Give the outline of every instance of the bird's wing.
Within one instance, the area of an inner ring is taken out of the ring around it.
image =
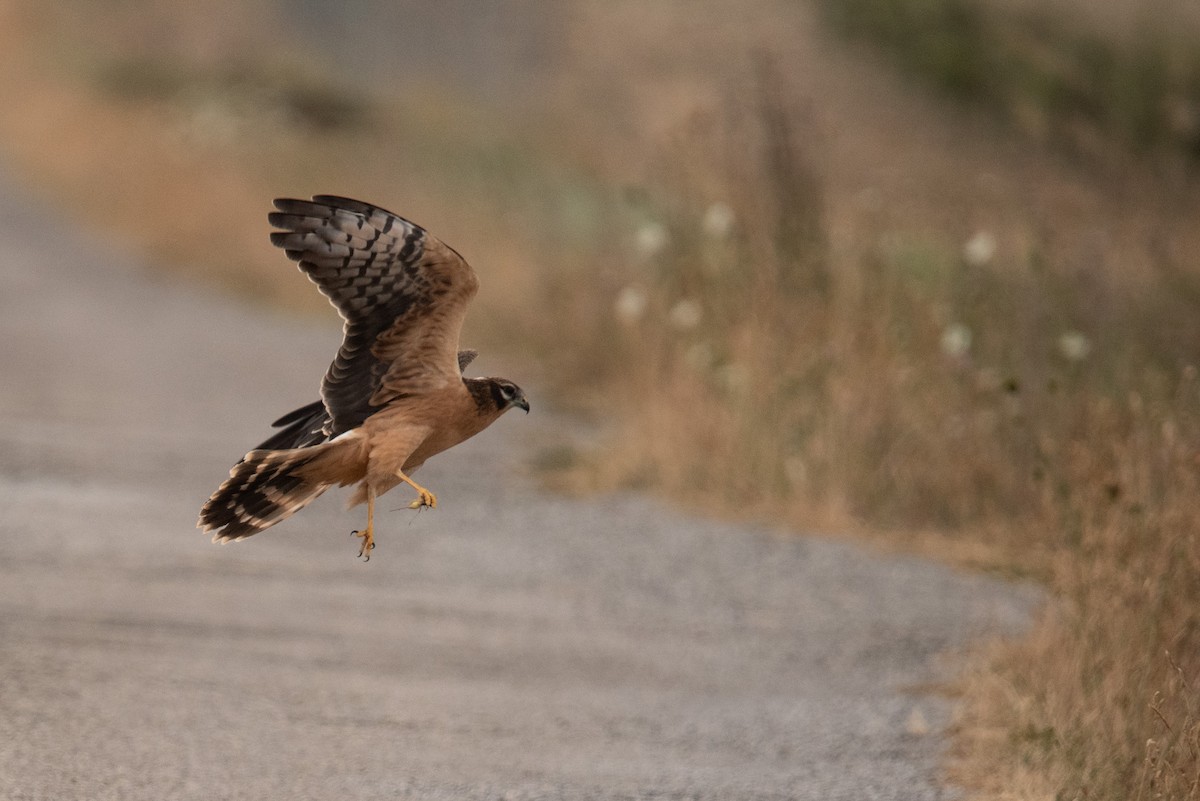
[[[306,447],[322,443],[329,439],[330,419],[323,400],[319,400],[292,411],[275,421],[272,426],[278,429],[272,436],[257,446],[256,450],[280,450]]]
[[[283,230],[272,232],[270,240],[288,254],[328,298],[344,319],[344,339],[323,381],[321,393],[331,421],[329,433],[333,437],[359,426],[365,419],[392,399],[426,393],[461,379],[457,345],[467,306],[479,287],[476,274],[459,254],[417,225],[379,207],[346,198],[318,194],[312,200],[278,199],[273,203],[278,210],[268,216],[272,225]]]
[[[478,351],[474,349],[466,349],[458,351],[457,356],[457,361],[460,374],[464,372],[466,368],[478,355]]]
[[[306,447],[322,443],[330,439],[332,423],[323,400],[319,399],[282,416],[271,424],[273,428],[282,429],[257,446],[255,450],[279,450]],[[457,360],[460,373],[478,356],[478,351],[471,349],[457,351]]]

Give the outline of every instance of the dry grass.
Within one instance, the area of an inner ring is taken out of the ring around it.
[[[1196,380],[1195,277],[1171,273],[1171,282],[1126,281],[1114,276],[1062,276],[1056,264],[995,265],[907,242],[866,251],[856,263],[831,265],[817,223],[779,216],[789,190],[815,191],[811,174],[779,169],[778,150],[805,157],[796,132],[760,118],[761,149],[744,148],[700,159],[690,152],[684,163],[741,165],[721,196],[737,225],[721,238],[704,231],[717,206],[702,193],[663,212],[664,243],[617,293],[617,318],[574,331],[570,353],[605,342],[603,358],[624,365],[629,381],[621,386],[640,412],[625,422],[625,435],[584,473],[593,482],[654,488],[691,503],[812,525],[867,524],[879,538],[943,550],[947,541],[976,540],[992,546],[970,558],[1047,581],[1056,599],[1029,640],[998,651],[965,687],[968,704],[955,776],[988,789],[1009,788],[1013,771],[1028,771],[1061,798],[1196,798],[1200,756],[1195,687],[1200,674],[1200,390]],[[744,170],[747,152],[761,158],[760,180]],[[942,538],[918,542],[913,535],[933,529]],[[980,739],[998,729],[1001,743]]]
[[[502,321],[533,278],[525,268],[533,238],[513,236],[513,215],[527,213],[532,188],[509,191],[526,158],[502,133],[492,137],[462,134],[486,129],[474,112],[451,95],[369,96],[330,83],[330,71],[308,53],[301,58],[271,36],[278,28],[270,2],[229,5],[228,13],[191,12],[165,0],[157,3],[115,4],[98,18],[89,3],[64,3],[48,8],[17,2],[0,5],[0,70],[6,78],[0,104],[0,135],[13,165],[31,187],[74,212],[103,237],[135,245],[149,263],[279,306],[327,315],[329,305],[282,263],[265,234],[270,197],[333,192],[370,198],[408,214],[453,242],[496,276],[480,331],[509,330]]]
[[[1195,369],[1190,369],[1153,398],[1134,393],[1124,402],[1094,400],[1079,411],[1086,416],[1087,435],[1065,441],[1059,451],[1057,486],[1046,500],[1043,525],[1059,539],[1048,565],[1057,597],[1028,640],[988,653],[966,685],[972,690],[960,724],[959,774],[999,795],[1015,769],[1037,776],[1046,795],[1067,798],[1136,798],[1193,799],[1200,797],[1200,721],[1195,681],[1200,674],[1200,623],[1197,619],[1197,578],[1200,574],[1200,543],[1196,523],[1198,391]],[[980,755],[984,765],[999,762],[1010,767],[1005,773],[979,773]]]
[[[679,118],[669,79],[661,75],[666,142],[638,163],[654,171],[624,213],[625,270],[574,307],[570,352],[620,366],[638,414],[624,421],[625,436],[576,471],[576,481],[649,487],[707,508],[842,528],[1047,582],[1055,598],[1027,640],[989,649],[961,685],[965,698],[952,777],[990,798],[1195,799],[1200,781],[1200,507],[1195,499],[1200,473],[1200,338],[1195,311],[1200,279],[1190,243],[1199,206],[1191,181],[1120,154],[1119,138],[1072,164],[1059,155],[1001,154],[952,137],[977,133],[975,119],[903,120],[851,154],[878,172],[862,189],[840,143],[823,140],[819,113],[789,98],[805,95],[760,66],[702,113]],[[889,181],[887,159],[904,162],[926,187]],[[800,60],[782,48],[780,73],[801,74]],[[1013,181],[987,174],[973,182],[981,163]],[[865,138],[863,130],[846,125],[838,135]],[[907,147],[937,154],[898,158]]]
[[[1089,12],[1065,14],[1061,5],[967,0],[822,0],[818,3],[825,18],[846,36],[882,46],[902,69],[968,102],[986,107],[1040,137],[1075,150],[1094,151],[1117,147],[1164,151],[1185,159],[1200,158],[1200,56],[1194,10],[1185,10],[1184,4],[1159,3],[1155,12],[1126,3],[1103,3]]]
[[[614,3],[577,6],[561,85],[563,138],[535,140],[543,156],[516,144],[509,121],[483,120],[449,97],[350,98],[352,125],[328,125],[329,88],[243,16],[225,30],[217,14],[161,26],[111,17],[109,35],[12,4],[0,10],[0,52],[11,102],[0,103],[3,142],[38,184],[114,234],[138,241],[153,258],[288,305],[320,305],[268,247],[261,227],[264,197],[329,190],[371,197],[414,216],[460,248],[488,275],[484,331],[537,351],[575,404],[621,411],[618,430],[601,452],[548,454],[562,484],[647,487],[711,509],[844,530],[1047,583],[1055,598],[1027,639],[982,652],[965,680],[952,776],[990,798],[1197,799],[1200,770],[1200,384],[1200,269],[1200,199],[1193,178],[1097,149],[1073,162],[996,128],[993,117],[956,113],[817,37],[811,12],[789,7],[750,25],[743,10],[707,1],[708,17],[673,4]],[[519,310],[533,303],[554,312],[525,323]],[[148,4],[161,19],[176,19],[176,4]],[[155,48],[129,47],[153,28]]]

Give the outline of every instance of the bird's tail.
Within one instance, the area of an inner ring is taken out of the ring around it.
[[[253,450],[230,471],[230,476],[210,498],[201,510],[197,526],[204,531],[213,531],[213,542],[237,541],[253,535],[285,519],[314,500],[333,484],[346,483],[346,476],[321,468],[345,461],[348,442],[336,440],[316,446],[286,450]]]

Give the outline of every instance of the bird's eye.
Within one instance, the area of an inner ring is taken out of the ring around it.
[[[515,388],[509,384],[501,384],[499,388],[502,396],[506,400],[511,400],[515,395]]]

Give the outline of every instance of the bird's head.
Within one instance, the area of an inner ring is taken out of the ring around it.
[[[478,413],[489,422],[510,408],[517,407],[529,412],[530,406],[522,390],[513,382],[500,378],[464,378],[463,381],[468,391],[474,400]]]
[[[514,407],[523,409],[527,414],[531,408],[522,390],[515,384],[505,379],[493,378],[488,379],[492,396],[498,410],[502,412]]]

